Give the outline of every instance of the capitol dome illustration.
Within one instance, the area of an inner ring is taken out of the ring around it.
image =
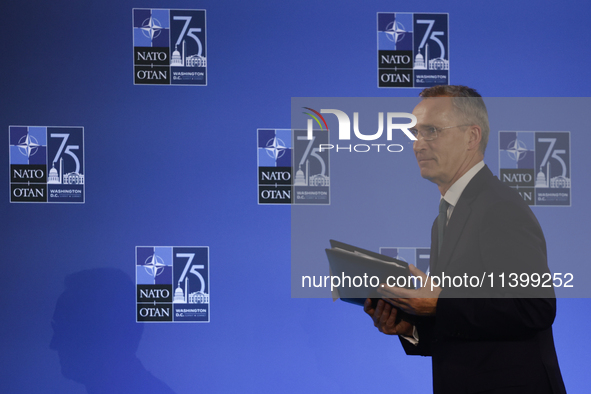
[[[419,47],[418,52],[418,53],[415,57],[414,65],[414,69],[427,69],[427,61],[426,57],[428,57],[428,45],[427,43],[425,50],[425,57],[421,54],[420,49]]]
[[[540,168],[540,170],[537,175],[536,182],[536,187],[547,187],[546,177],[543,171],[542,172],[542,168]]]
[[[173,304],[174,303],[185,303],[185,298],[184,293],[181,287],[180,286],[180,282],[174,294]]]
[[[61,184],[62,182],[63,166],[63,158],[61,158],[59,164],[59,172],[55,167],[55,162],[52,163],[52,168],[49,172],[47,182],[49,184]]]
[[[294,183],[295,186],[305,186],[307,185],[304,172],[301,169],[301,164],[297,172],[296,171],[296,175]]]
[[[415,68],[423,68],[425,63],[424,60],[423,56],[420,53],[416,55],[415,60]]]
[[[57,184],[60,183],[60,177],[58,172],[55,168],[55,163],[53,163],[52,168],[49,172],[48,177],[48,183],[55,184],[53,183]]]
[[[180,52],[178,51],[176,46],[175,45],[175,50],[172,55],[171,60],[171,66],[183,66],[183,61]]]
[[[415,57],[414,65],[414,69],[425,70],[427,69],[427,65],[429,58],[429,44],[426,44],[425,49],[425,53],[424,57],[421,53],[421,48],[418,49],[418,53]]]

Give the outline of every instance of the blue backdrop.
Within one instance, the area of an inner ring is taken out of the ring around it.
[[[13,125],[85,127],[85,204],[10,204],[8,145],[1,149],[0,173],[5,174],[0,186],[1,227],[6,251],[0,283],[2,356],[1,391],[12,393],[85,393],[84,386],[64,377],[57,352],[50,348],[53,335],[51,322],[67,276],[85,269],[107,267],[118,268],[134,279],[135,246],[210,246],[211,322],[202,324],[146,323],[136,354],[147,370],[178,393],[209,392],[310,392],[337,393],[386,391],[430,392],[431,386],[430,358],[406,357],[396,338],[381,335],[358,307],[325,299],[291,299],[290,207],[256,205],[256,129],[261,128],[290,128],[291,97],[416,97],[418,89],[377,89],[376,12],[449,12],[451,83],[472,86],[488,97],[588,97],[588,3],[584,1],[546,2],[415,1],[402,4],[385,1],[310,1],[282,2],[110,0],[94,2],[24,0],[5,4],[0,19],[2,41],[0,130]],[[208,86],[145,86],[133,84],[132,8],[206,9]],[[583,179],[591,163],[583,148],[591,139],[586,130],[571,130],[574,199],[570,208],[533,208],[546,233],[547,244],[581,252],[573,257],[584,260],[583,247],[589,234],[586,223],[590,218],[586,197],[591,191],[590,181]],[[569,393],[585,393],[590,383],[585,357],[591,352],[588,338],[591,304],[588,299],[560,299],[554,329],[558,356]],[[134,290],[118,293],[115,301],[129,310],[129,320],[135,322]],[[426,241],[435,212],[420,214],[417,237]],[[437,190],[416,175],[416,188],[436,198]],[[101,305],[89,301],[72,320],[79,321]],[[80,326],[71,335],[101,336],[105,334]],[[96,294],[108,293],[112,286],[105,281]],[[411,155],[407,155],[408,170],[415,170]],[[497,158],[494,143],[487,155]],[[558,248],[549,258],[562,258]]]

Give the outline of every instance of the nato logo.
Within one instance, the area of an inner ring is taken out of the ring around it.
[[[570,132],[521,132],[499,131],[499,174],[501,181],[513,188],[517,191],[528,205],[545,206],[571,206],[570,145]]]
[[[258,204],[292,204],[292,134],[290,129],[258,129],[257,134],[258,188]]]
[[[442,13],[377,13],[378,46],[378,87],[388,87],[423,88],[438,85],[449,85],[449,29],[448,14]]]
[[[136,247],[136,298],[137,310],[136,321],[141,322],[210,322],[209,275],[209,247]]]
[[[141,9],[133,9],[134,76],[134,84],[185,85],[207,85],[206,10]]]
[[[427,275],[429,273],[430,263],[430,248],[398,247],[380,247],[379,253],[414,265]]]
[[[84,139],[82,127],[13,126],[9,126],[10,196],[10,202],[77,203],[84,203],[85,196],[84,157]]]
[[[329,154],[327,149],[321,150],[319,145],[328,143],[328,132],[324,130],[311,130],[312,138],[308,139],[308,130],[277,129],[257,129],[258,191],[258,204],[330,204]]]

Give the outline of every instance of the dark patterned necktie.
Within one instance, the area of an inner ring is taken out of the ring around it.
[[[438,226],[438,255],[440,252],[442,247],[444,234],[444,230],[446,226],[447,218],[447,210],[450,205],[445,199],[441,199],[439,207]]]

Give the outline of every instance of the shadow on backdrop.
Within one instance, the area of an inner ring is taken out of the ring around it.
[[[148,372],[136,356],[144,325],[136,323],[134,317],[135,286],[129,277],[121,270],[105,268],[80,271],[65,277],[65,290],[58,299],[53,317],[52,324],[54,332],[50,347],[58,352],[63,376],[85,385],[87,392],[91,394],[114,393],[123,393],[174,394],[171,388]]]

